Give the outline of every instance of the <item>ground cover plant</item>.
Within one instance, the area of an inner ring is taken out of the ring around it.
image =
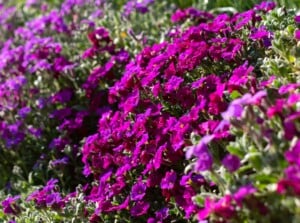
[[[300,79],[300,15],[297,2],[235,1],[162,1],[146,0],[110,1],[92,0],[40,1],[10,2],[1,4],[0,66],[0,219],[4,222],[178,222],[299,222],[300,168]]]

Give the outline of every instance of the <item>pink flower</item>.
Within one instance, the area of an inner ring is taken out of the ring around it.
[[[222,217],[227,220],[233,217],[235,213],[235,209],[233,205],[232,204],[232,197],[229,195],[225,195],[224,197],[217,201],[214,200],[210,198],[206,198],[204,206],[205,207],[198,212],[198,216],[199,220],[204,220],[212,214],[215,214]]]

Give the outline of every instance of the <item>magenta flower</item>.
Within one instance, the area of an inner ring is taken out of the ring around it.
[[[289,96],[286,103],[288,106],[292,106],[299,102],[300,100],[300,93],[294,93],[290,95]]]
[[[162,189],[169,189],[169,190],[174,188],[177,177],[176,172],[175,173],[172,169],[171,171],[166,172],[165,176],[162,180],[160,185]]]
[[[279,94],[283,95],[287,93],[292,93],[298,88],[300,88],[300,83],[289,83],[291,84],[287,84],[280,87],[278,91]]]
[[[283,110],[285,103],[286,103],[284,99],[277,99],[275,103],[276,104],[268,108],[267,113],[268,117],[272,118],[274,116],[278,114],[281,114]]]
[[[300,140],[298,140],[295,146],[293,146],[290,150],[285,152],[285,159],[291,164],[298,164],[296,165],[300,166]]]
[[[275,8],[276,7],[276,3],[271,1],[262,1],[260,4],[256,5],[255,5],[254,9],[263,11],[267,12]]]
[[[300,134],[300,131],[297,129],[296,124],[298,119],[299,122],[300,118],[300,112],[295,112],[297,113],[294,113],[285,118],[284,123],[284,135],[287,140],[292,140],[294,136],[296,136]]]
[[[101,47],[101,43],[109,43],[111,40],[108,32],[105,28],[101,27],[93,31],[88,34],[88,38],[95,48]]]
[[[130,212],[132,217],[133,215],[134,217],[144,215],[147,213],[150,206],[151,205],[147,202],[143,201],[138,201],[138,203],[137,201],[133,207],[132,207]]]
[[[139,91],[137,90],[134,91],[130,94],[128,95],[127,99],[124,103],[120,105],[125,111],[129,112],[133,112],[135,108],[138,104],[140,99]]]
[[[180,85],[184,80],[181,78],[176,76],[172,76],[169,80],[165,85],[165,89],[166,93],[171,93],[169,92],[175,91],[179,89]]]
[[[255,193],[257,191],[256,188],[255,188],[251,185],[246,185],[248,186],[243,186],[239,188],[237,192],[234,193],[233,197],[235,201],[236,201],[238,205],[241,205],[243,200],[244,200],[244,198]]]
[[[166,150],[166,146],[165,144],[161,146],[160,146],[156,152],[153,160],[153,165],[156,170],[159,169],[163,161],[163,151]]]
[[[212,156],[208,151],[207,149],[206,151],[204,151],[199,155],[196,157],[198,158],[195,165],[195,170],[198,171],[203,171],[210,170],[213,164],[213,161]]]
[[[137,183],[133,185],[131,192],[131,199],[134,201],[138,201],[143,199],[146,193],[146,190],[147,188],[145,184],[141,182],[137,182]]]
[[[254,67],[252,66],[248,66],[248,62],[245,62],[244,64],[234,69],[230,78],[228,82],[228,87],[230,92],[231,91],[237,89],[239,89],[247,83],[251,76],[251,74],[254,69]]]
[[[188,15],[187,16],[187,11],[185,10],[180,9],[178,10],[174,13],[173,13],[171,17],[171,21],[174,23],[183,21],[184,20],[185,20]]]
[[[271,37],[271,33],[267,30],[266,29],[263,25],[262,27],[260,27],[257,29],[252,30],[252,32],[250,36],[250,39],[255,40],[259,40],[265,38],[269,38]]]
[[[277,184],[277,192],[281,194],[287,193],[288,192],[292,194],[294,194],[298,196],[300,195],[300,183],[299,185],[300,177],[300,170],[299,166],[295,165],[291,165],[293,166],[289,166],[285,171],[285,178],[280,180]]]
[[[4,213],[7,214],[17,215],[20,211],[20,207],[16,204],[16,201],[20,199],[20,196],[16,196],[12,197],[9,197],[2,201],[1,204],[3,208]]]
[[[161,220],[159,221],[163,221],[163,219],[167,218],[169,213],[169,209],[165,207],[161,209],[155,213],[156,219]]]
[[[298,15],[294,17],[294,20],[296,24],[300,24],[300,15]]]
[[[218,215],[222,217],[227,220],[231,218],[235,215],[235,209],[233,205],[232,204],[232,197],[229,195],[225,195],[224,197],[217,201],[213,200],[212,199],[208,197],[205,199],[204,208],[202,209],[198,212],[198,216],[199,220],[203,220],[207,218],[209,215],[214,214]]]
[[[148,218],[147,221],[147,223],[157,223],[157,220],[156,219],[151,217],[152,218]]]
[[[254,10],[250,10],[243,12],[236,15],[237,24],[235,25],[235,29],[239,30],[245,26],[249,23],[254,19],[255,14]]]

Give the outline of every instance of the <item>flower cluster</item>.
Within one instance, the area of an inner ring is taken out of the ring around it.
[[[277,8],[274,2],[263,2],[244,12],[214,14],[191,7],[176,10],[154,0],[128,1],[123,5],[119,1],[83,0],[66,0],[58,7],[38,1],[28,1],[23,6],[23,14],[2,4],[0,10],[6,11],[0,19],[5,35],[0,35],[0,172],[4,176],[0,184],[0,194],[22,194],[4,198],[1,204],[0,218],[17,220],[77,222],[173,222],[177,221],[202,222],[245,222],[249,219],[258,219],[265,222],[293,220],[299,208],[296,198],[300,194],[299,181],[300,165],[298,152],[300,148],[299,109],[300,95],[298,49],[299,16],[294,17],[294,12]],[[159,9],[166,10],[171,17],[167,20],[147,21],[159,15]],[[12,22],[14,17],[21,21],[18,25]],[[36,185],[45,185],[36,191]],[[147,35],[139,32],[144,28]]]
[[[123,76],[109,89],[108,102],[112,104],[118,102],[118,111],[106,111],[99,120],[97,132],[87,138],[83,148],[84,173],[88,175],[92,174],[98,182],[92,189],[88,198],[98,204],[95,213],[100,215],[104,213],[113,215],[121,211],[124,215],[129,214],[132,218],[142,219],[146,217],[150,223],[160,210],[178,206],[186,218],[189,218],[199,210],[192,199],[203,185],[208,191],[213,191],[216,186],[203,179],[199,180],[193,179],[197,174],[184,174],[184,169],[187,164],[185,158],[184,147],[192,145],[189,136],[193,131],[202,136],[212,133],[222,123],[220,119],[221,113],[226,111],[229,99],[225,92],[239,91],[243,92],[249,89],[256,90],[254,68],[247,61],[247,41],[238,37],[251,38],[257,46],[263,46],[264,37],[271,41],[272,34],[263,27],[255,31],[257,38],[252,38],[254,31],[248,25],[259,20],[260,14],[267,10],[262,9],[252,10],[230,16],[223,14],[214,17],[209,14],[204,14],[206,23],[201,22],[177,34],[171,42],[165,42],[144,48],[136,58],[126,66]],[[198,157],[197,170],[209,170],[213,164],[213,160],[207,145],[197,147],[193,153]],[[234,172],[240,166],[238,157],[229,156],[224,159],[224,164],[229,163],[227,168]],[[225,125],[216,137],[221,139],[231,137]],[[182,213],[171,214],[166,218],[170,221]],[[157,197],[151,199],[151,193],[155,193]],[[217,64],[214,68],[208,67],[213,63]],[[131,211],[126,213],[129,207]],[[232,160],[235,164],[231,165]]]

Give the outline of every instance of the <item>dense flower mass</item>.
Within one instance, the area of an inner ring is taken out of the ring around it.
[[[38,0],[27,1],[15,8],[1,3],[0,66],[0,173],[2,177],[0,184],[0,220],[6,222],[148,222],[246,222],[250,219],[265,222],[295,222],[299,211],[300,179],[300,97],[299,62],[300,18],[293,10],[278,8],[274,2],[260,2],[247,11],[237,12],[231,8],[208,11],[191,7],[177,8],[180,2],[172,4],[150,0],[107,1],[95,0],[57,1],[46,3]],[[160,19],[164,11],[167,17]]]

